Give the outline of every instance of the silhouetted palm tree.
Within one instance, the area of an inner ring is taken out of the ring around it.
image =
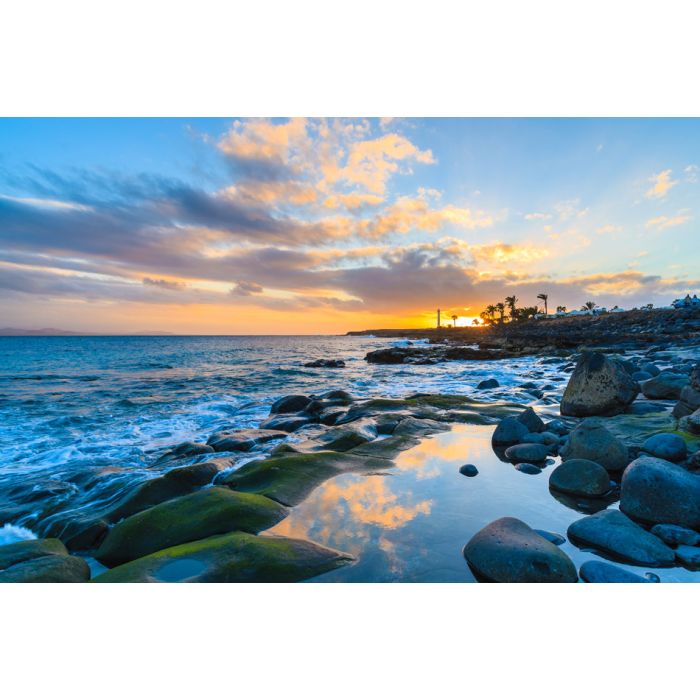
[[[502,324],[504,322],[505,304],[501,302],[500,302],[495,305],[495,310],[499,313],[500,319],[500,323]]]
[[[472,321],[472,325],[476,326],[480,325],[479,322],[480,321],[476,318],[475,317]]]
[[[548,313],[548,294],[544,293],[542,293],[537,295],[537,299],[541,300],[544,302],[545,310],[545,315],[549,314]]]
[[[456,321],[458,317],[456,314],[452,314],[451,317],[453,321],[453,327],[456,327]]]
[[[505,303],[508,308],[511,319],[514,320],[517,316],[517,310],[516,305],[519,299],[514,295],[505,298]]]
[[[491,304],[486,307],[485,311],[489,319],[493,322],[497,310],[496,306],[495,306]]]
[[[557,313],[566,313],[567,311],[567,307],[565,306],[557,306],[556,309]]]
[[[584,311],[588,310],[592,311],[593,309],[597,307],[597,304],[592,301],[587,301],[580,309]]]

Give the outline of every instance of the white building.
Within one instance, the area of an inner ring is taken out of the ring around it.
[[[692,298],[688,293],[685,298],[681,299],[677,299],[672,302],[672,306],[676,309],[689,308],[700,308],[700,299],[695,293]]]

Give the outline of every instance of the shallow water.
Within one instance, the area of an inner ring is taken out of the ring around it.
[[[526,474],[499,460],[491,448],[492,426],[457,426],[452,431],[426,439],[419,445],[401,454],[396,460],[396,467],[381,475],[345,474],[326,482],[267,534],[307,538],[359,557],[354,564],[318,577],[313,581],[358,582],[459,582],[475,580],[462,555],[463,546],[480,529],[493,520],[506,516],[519,518],[535,529],[553,531],[565,537],[569,524],[585,516],[553,498],[548,487],[549,474],[558,460],[537,475]],[[648,570],[657,573],[663,582],[700,582],[700,573],[680,568],[654,569],[618,564],[643,576]],[[579,568],[583,562],[601,557],[581,550],[567,541],[561,546]],[[465,477],[457,470],[464,463],[475,463],[480,473],[475,477]]]

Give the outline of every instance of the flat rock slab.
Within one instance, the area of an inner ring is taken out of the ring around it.
[[[97,576],[93,581],[99,583],[138,582],[142,583],[155,582],[294,582],[304,580],[345,565],[353,561],[353,556],[305,540],[260,536],[235,532],[172,547],[124,564]]]
[[[98,560],[107,566],[112,567],[169,547],[233,531],[240,531],[256,534],[275,525],[288,515],[288,509],[277,502],[258,494],[240,493],[221,487],[212,487],[161,504],[136,514],[120,522],[111,529],[95,555]]]
[[[224,431],[215,433],[208,439],[207,444],[218,452],[241,451],[249,451],[260,445],[276,439],[287,438],[287,433],[282,431],[259,429],[248,429],[250,430]]]
[[[620,509],[635,519],[650,523],[677,525],[695,530],[700,530],[700,474],[694,474],[673,463],[649,456],[642,456],[632,462],[624,472],[621,485]]]
[[[610,479],[607,470],[598,463],[583,459],[572,459],[562,463],[550,474],[549,487],[564,493],[589,497],[599,497],[610,491]]]
[[[645,530],[618,510],[605,510],[576,521],[570,525],[567,532],[568,538],[578,545],[591,548],[618,560],[640,565],[653,566],[671,566],[675,558],[674,551],[658,538]]]
[[[584,562],[579,571],[581,579],[589,583],[653,583],[651,580],[612,564],[595,560]]]
[[[492,522],[474,535],[464,548],[464,555],[471,568],[480,577],[489,581],[510,583],[521,582],[544,582],[557,583],[576,582],[578,578],[575,566],[569,557],[554,544],[540,535],[523,522],[515,518],[507,517]]]
[[[293,506],[303,501],[315,488],[328,479],[343,472],[384,469],[392,465],[388,460],[354,454],[328,451],[322,452],[290,454],[249,462],[236,471],[217,478],[216,484],[228,486],[238,491],[258,493],[288,506]]]

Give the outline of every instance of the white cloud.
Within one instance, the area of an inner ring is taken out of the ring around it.
[[[650,177],[648,181],[653,183],[652,187],[645,193],[645,197],[651,199],[663,199],[673,187],[678,184],[678,180],[672,180],[671,177],[672,170],[670,168]]]
[[[686,175],[686,181],[692,183],[698,183],[698,174],[700,170],[697,165],[691,164],[684,168],[684,172]]]
[[[693,218],[688,214],[679,211],[676,216],[671,217],[663,216],[659,216],[648,220],[645,224],[647,228],[655,228],[658,230],[663,230],[681,225]]]
[[[528,213],[524,215],[524,218],[529,221],[534,220],[548,220],[552,218],[551,214],[536,212],[532,213]]]

